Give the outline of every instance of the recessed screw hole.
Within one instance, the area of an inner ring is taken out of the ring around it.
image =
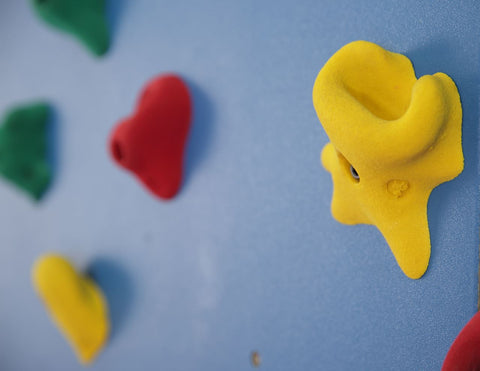
[[[353,178],[357,181],[361,180],[360,179],[360,177],[358,173],[355,168],[351,165],[350,166],[350,172]]]
[[[124,159],[124,154],[121,146],[119,142],[115,141],[114,141],[112,145],[112,153],[117,162],[122,162]]]
[[[257,351],[253,351],[251,354],[251,362],[254,367],[259,367],[261,363],[261,359],[260,355]]]
[[[32,178],[33,176],[33,171],[30,167],[26,166],[21,169],[21,176],[26,180],[28,180]]]

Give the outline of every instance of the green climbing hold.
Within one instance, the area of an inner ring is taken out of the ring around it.
[[[43,103],[36,103],[15,108],[8,112],[0,128],[0,173],[8,180],[31,195],[35,200],[39,200],[46,190],[50,182],[52,171],[47,159],[48,155],[48,127],[50,115],[50,107]]]
[[[109,48],[110,40],[109,32],[105,12],[105,0],[31,0],[37,14],[49,24],[57,28],[75,36],[93,53],[98,56],[104,55]]]

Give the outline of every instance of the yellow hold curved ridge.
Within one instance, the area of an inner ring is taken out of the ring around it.
[[[409,278],[418,279],[424,274],[428,266],[431,248],[427,214],[428,199],[433,188],[456,177],[463,169],[463,157],[461,139],[462,109],[459,95],[455,84],[450,77],[443,73],[422,76],[417,80],[412,64],[408,58],[400,54],[390,52],[373,43],[365,41],[356,41],[344,46],[332,56],[318,74],[313,89],[313,102],[317,115],[331,142],[324,147],[321,158],[324,166],[332,175],[334,186],[331,210],[335,219],[344,224],[371,224],[376,226],[384,236],[401,269]]]
[[[107,341],[109,330],[108,310],[103,294],[96,284],[89,278],[78,273],[68,260],[58,255],[47,255],[38,259],[33,268],[33,281],[35,289],[43,301],[52,319],[72,346],[80,362],[84,364],[90,364]]]

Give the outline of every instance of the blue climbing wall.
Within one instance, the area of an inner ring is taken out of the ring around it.
[[[111,52],[104,59],[95,60],[75,41],[51,30],[35,18],[27,1],[0,0],[0,112],[13,104],[39,99],[49,99],[56,107],[56,180],[45,198],[38,206],[4,182],[0,183],[0,370],[82,370],[69,347],[48,318],[31,285],[30,270],[36,256],[53,250],[67,255],[80,267],[90,270],[105,291],[111,307],[113,330],[111,341],[90,370],[241,371],[251,369],[250,353],[257,349],[262,359],[261,370],[439,370],[451,342],[476,310],[479,242],[478,155],[480,48],[479,1],[384,1],[331,0],[223,1],[112,0],[108,10],[114,36]],[[365,39],[412,58],[418,76],[443,71],[457,82],[463,104],[465,171],[456,179],[435,189],[428,204],[433,254],[425,277],[416,281],[404,277],[380,233],[372,226],[343,226],[332,219],[329,209],[332,187],[330,175],[320,166],[319,154],[327,138],[316,117],[311,100],[312,83],[321,67],[338,48],[356,39]],[[186,181],[179,197],[167,204],[153,199],[133,178],[112,164],[105,148],[111,126],[132,111],[138,91],[151,76],[168,71],[178,72],[188,81],[195,99],[195,122],[189,145]]]

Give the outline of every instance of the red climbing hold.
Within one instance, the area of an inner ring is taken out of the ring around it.
[[[467,371],[480,370],[480,312],[477,312],[461,331],[453,343],[448,352],[442,367],[442,371]]]
[[[120,166],[134,173],[153,194],[164,199],[170,199],[174,197],[181,187],[183,171],[183,162],[187,138],[191,124],[192,108],[190,96],[187,86],[180,77],[173,75],[163,75],[152,80],[143,90],[133,115],[119,123],[113,130],[110,140],[110,151],[113,158]]]

